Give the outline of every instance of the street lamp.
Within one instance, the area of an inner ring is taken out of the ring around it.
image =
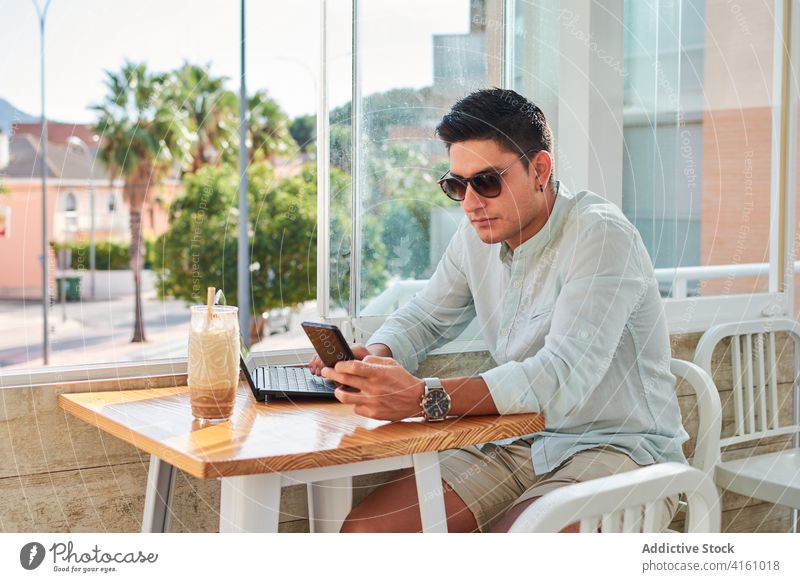
[[[249,347],[250,297],[249,244],[248,188],[247,166],[248,162],[247,149],[247,134],[248,126],[247,121],[248,107],[246,87],[246,63],[245,58],[246,38],[245,34],[246,30],[245,0],[240,0],[240,83],[239,100],[240,120],[239,169],[239,195],[238,199],[239,219],[239,230],[237,276],[237,291],[238,295],[240,328],[246,343]]]
[[[49,235],[47,229],[47,195],[46,186],[48,129],[45,111],[45,52],[44,48],[45,32],[45,22],[47,13],[51,0],[46,0],[44,6],[40,7],[36,0],[32,0],[39,20],[40,41],[41,125],[40,148],[40,158],[42,193],[42,289],[43,295],[42,299],[43,309],[43,364],[48,365],[50,353],[48,312],[50,299],[49,288],[49,267],[48,261],[49,251]]]
[[[90,181],[89,183],[90,205],[90,253],[89,257],[90,269],[90,293],[93,300],[95,299],[95,271],[96,267],[95,256],[95,193],[94,159],[86,143],[77,136],[73,135],[68,138],[68,144],[81,149],[86,156],[89,162]]]

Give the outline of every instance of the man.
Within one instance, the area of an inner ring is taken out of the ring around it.
[[[671,354],[664,313],[652,265],[638,233],[617,207],[587,190],[573,195],[554,178],[551,131],[540,108],[511,90],[491,89],[474,92],[455,104],[436,129],[448,149],[452,169],[439,181],[443,191],[462,205],[466,219],[455,234],[429,283],[406,305],[393,314],[371,338],[369,347],[355,346],[356,361],[338,363],[334,369],[324,368],[317,358],[310,363],[313,372],[361,391],[336,390],[336,397],[364,416],[391,421],[421,415],[431,422],[449,416],[541,412],[547,428],[541,433],[475,447],[444,451],[439,456],[450,532],[507,531],[518,515],[543,494],[565,485],[611,475],[652,463],[684,460],[681,445],[688,437],[683,428],[669,365]],[[421,526],[413,470],[405,470],[373,492],[349,514],[341,531],[419,531]],[[497,367],[477,376],[445,379],[417,378],[412,373],[428,351],[456,337],[475,316]],[[661,507],[661,523],[666,527],[675,508],[674,498]]]

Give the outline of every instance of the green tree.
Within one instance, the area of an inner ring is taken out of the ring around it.
[[[209,67],[185,63],[169,74],[168,99],[172,107],[183,110],[187,114],[192,140],[192,158],[191,171],[197,171],[201,166],[224,160],[234,165],[238,164],[239,146],[239,95],[223,87],[227,78],[210,75]],[[252,162],[295,153],[298,147],[290,132],[290,120],[277,102],[270,97],[266,91],[260,90],[248,97],[248,162]]]
[[[449,164],[446,159],[433,163],[422,154],[403,143],[388,143],[372,146],[367,162],[366,183],[368,213],[381,220],[384,226],[381,232],[382,239],[388,251],[388,268],[391,275],[402,278],[423,279],[430,277],[438,261],[438,257],[431,261],[429,241],[431,241],[431,217],[435,207],[447,207],[455,204],[444,196],[436,182],[439,176],[446,171]]]
[[[316,128],[316,116],[312,114],[299,116],[292,121],[289,127],[289,132],[297,144],[301,152],[306,153],[310,153],[315,151]]]
[[[98,116],[94,129],[101,137],[99,156],[108,168],[112,177],[120,176],[124,180],[123,197],[130,215],[130,263],[133,273],[135,292],[135,318],[132,342],[141,342],[146,340],[142,314],[141,289],[141,274],[143,259],[142,221],[141,216],[144,203],[169,168],[188,164],[192,140],[188,127],[186,111],[170,106],[164,96],[168,79],[166,75],[149,72],[145,65],[126,62],[119,72],[106,71],[106,95],[102,103],[91,106]]]
[[[362,117],[362,129],[374,142],[388,139],[390,127],[411,127],[416,128],[431,127],[431,137],[433,137],[433,128],[452,105],[452,98],[438,93],[431,87],[417,88],[397,88],[364,96],[361,106]],[[330,117],[330,124],[350,126],[352,114],[352,102],[348,102],[331,110]]]
[[[289,118],[276,102],[268,96],[267,91],[258,91],[248,98],[249,117],[248,121],[250,141],[248,151],[251,162],[266,159],[275,156],[284,156],[295,153],[298,147],[289,131]]]
[[[312,153],[316,150],[317,128],[317,119],[316,115],[302,115],[294,118],[289,126],[289,131],[301,152],[308,154]]]
[[[191,147],[191,171],[197,171],[201,166],[218,162],[222,151],[235,151],[238,127],[238,96],[225,88],[226,77],[211,75],[209,65],[200,66],[186,62],[169,75],[168,92],[166,99],[171,106],[183,110],[187,116],[188,128],[192,136]]]
[[[250,216],[251,305],[256,314],[278,306],[293,306],[316,297],[316,166],[307,164],[299,175],[276,182],[272,169],[267,162],[255,162],[248,170]],[[229,304],[238,304],[236,275],[238,223],[237,203],[238,171],[226,164],[206,167],[184,177],[185,194],[170,207],[170,229],[156,241],[155,266],[162,296],[177,297],[191,303],[203,303],[205,290],[210,285],[223,289]],[[381,285],[385,280],[385,248],[377,235],[369,285]],[[348,177],[335,169],[331,177],[332,186],[339,189],[347,187]],[[335,221],[349,220],[341,210],[335,213]]]

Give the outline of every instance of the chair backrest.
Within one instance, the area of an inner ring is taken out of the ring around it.
[[[670,367],[672,374],[681,379],[693,390],[696,396],[696,408],[699,420],[692,463],[693,467],[711,474],[720,457],[721,411],[721,405],[718,392],[709,374],[695,364],[686,361],[672,358]]]
[[[579,522],[581,532],[603,532],[607,533],[630,532],[650,533],[659,532],[663,526],[658,513],[661,500],[684,493],[689,507],[687,532],[716,533],[720,531],[720,504],[717,490],[707,473],[680,463],[661,463],[618,474],[562,487],[544,495],[524,511],[509,529],[509,533],[538,532],[557,532],[571,524]]]
[[[722,324],[712,327],[704,333],[696,349],[694,361],[712,376],[712,355],[717,346],[724,338],[730,338],[731,380],[733,403],[734,435],[720,440],[721,447],[777,435],[794,434],[794,443],[797,447],[800,428],[800,399],[798,379],[798,371],[800,348],[800,325],[791,319],[774,318]],[[780,409],[788,405],[779,397],[777,376],[779,356],[777,352],[775,334],[781,332],[786,333],[791,341],[793,358],[792,377],[791,421],[781,424]]]

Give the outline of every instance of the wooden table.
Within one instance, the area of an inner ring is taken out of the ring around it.
[[[282,402],[258,403],[246,385],[240,385],[233,416],[228,421],[204,425],[192,418],[187,387],[65,394],[59,395],[59,405],[69,413],[151,454],[142,531],[166,531],[169,524],[169,508],[174,488],[175,467],[201,479],[221,478],[220,532],[277,532],[281,487],[301,483],[308,485],[310,531],[338,531],[352,504],[352,476],[410,467],[415,469],[423,531],[447,531],[438,458],[439,451],[534,433],[544,429],[544,419],[539,415],[475,416],[429,424],[418,418],[395,422],[373,420],[353,414],[352,406],[333,401],[314,400],[301,403]]]

